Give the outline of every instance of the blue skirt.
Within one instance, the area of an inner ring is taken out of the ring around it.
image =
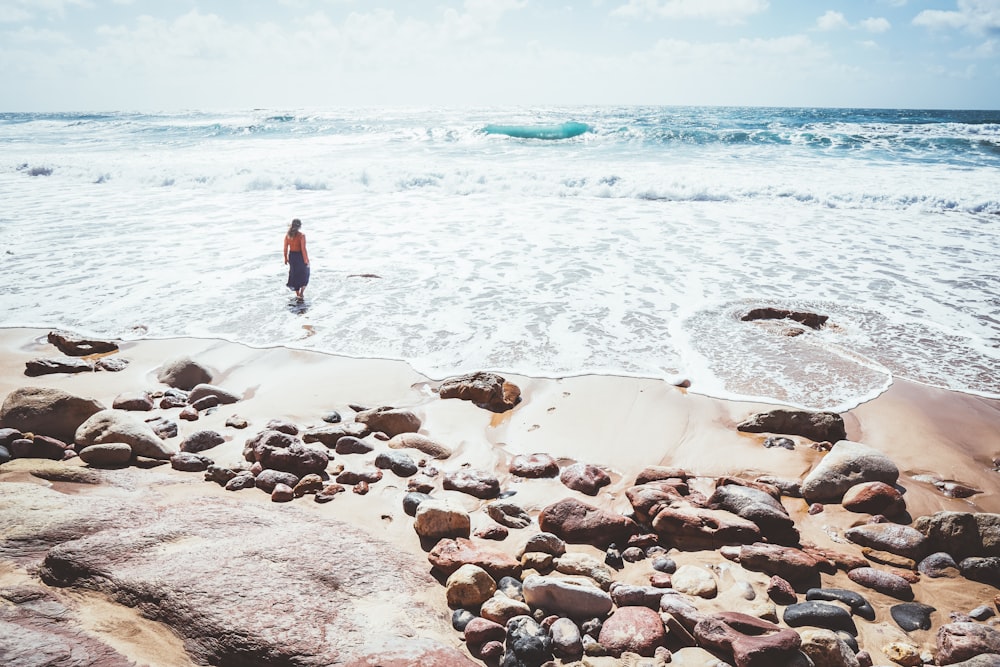
[[[307,286],[309,282],[310,272],[310,267],[305,262],[301,252],[293,251],[289,253],[289,273],[287,287],[292,290],[296,291]]]

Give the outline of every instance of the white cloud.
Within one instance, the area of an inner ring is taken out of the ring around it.
[[[88,0],[6,0],[0,4],[0,22],[22,22],[35,18],[40,15],[49,18],[65,18],[68,7],[93,8],[93,4]]]
[[[769,7],[769,0],[631,0],[612,11],[612,15],[630,18],[698,19],[712,20],[724,24],[738,23],[750,16],[766,11]]]
[[[880,17],[873,17],[862,20],[859,24],[859,27],[871,33],[883,33],[889,31],[891,28],[891,24],[887,19]]]
[[[913,20],[914,25],[935,29],[964,29],[977,34],[992,32],[1000,32],[1000,3],[996,0],[957,0],[956,10],[925,10],[919,13]]]
[[[28,26],[23,26],[19,30],[5,33],[5,41],[10,44],[16,44],[20,45],[31,44],[60,45],[71,44],[70,38],[64,33],[47,29],[38,29]]]
[[[850,27],[845,15],[840,12],[832,10],[827,10],[822,16],[817,19],[817,29],[824,31],[828,31]]]

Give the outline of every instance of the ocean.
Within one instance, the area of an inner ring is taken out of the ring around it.
[[[551,378],[590,373],[690,379],[692,391],[720,397],[758,399],[814,409],[845,410],[882,392],[896,377],[988,396],[1000,395],[1000,112],[765,108],[573,107],[568,108],[277,110],[164,113],[0,113],[0,327],[57,327],[117,338],[220,337],[256,346],[284,345],[358,357],[403,359],[433,379],[480,369]],[[285,286],[282,238],[292,217],[303,220],[313,275],[302,306]],[[750,309],[766,306],[827,314],[828,326],[789,337],[777,326],[740,320]],[[565,139],[545,140],[486,133],[486,126],[542,126],[583,122],[588,131]]]

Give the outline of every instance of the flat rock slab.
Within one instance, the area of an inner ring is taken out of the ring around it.
[[[167,624],[182,640],[191,660],[199,664],[323,666],[342,663],[371,648],[371,641],[391,640],[397,627],[417,636],[450,633],[449,625],[421,602],[436,585],[424,563],[350,525],[319,519],[316,514],[285,505],[273,506],[218,499],[197,499],[183,506],[156,506],[151,502],[63,494],[34,486],[0,483],[0,556],[23,562],[42,560],[39,575],[50,585],[96,591],[121,604],[141,608],[145,617]]]

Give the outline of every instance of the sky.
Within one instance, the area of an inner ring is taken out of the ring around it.
[[[0,111],[146,111],[319,108],[373,106],[412,107],[439,106],[625,105],[638,104],[1000,109],[1000,0],[446,0],[0,0]]]

